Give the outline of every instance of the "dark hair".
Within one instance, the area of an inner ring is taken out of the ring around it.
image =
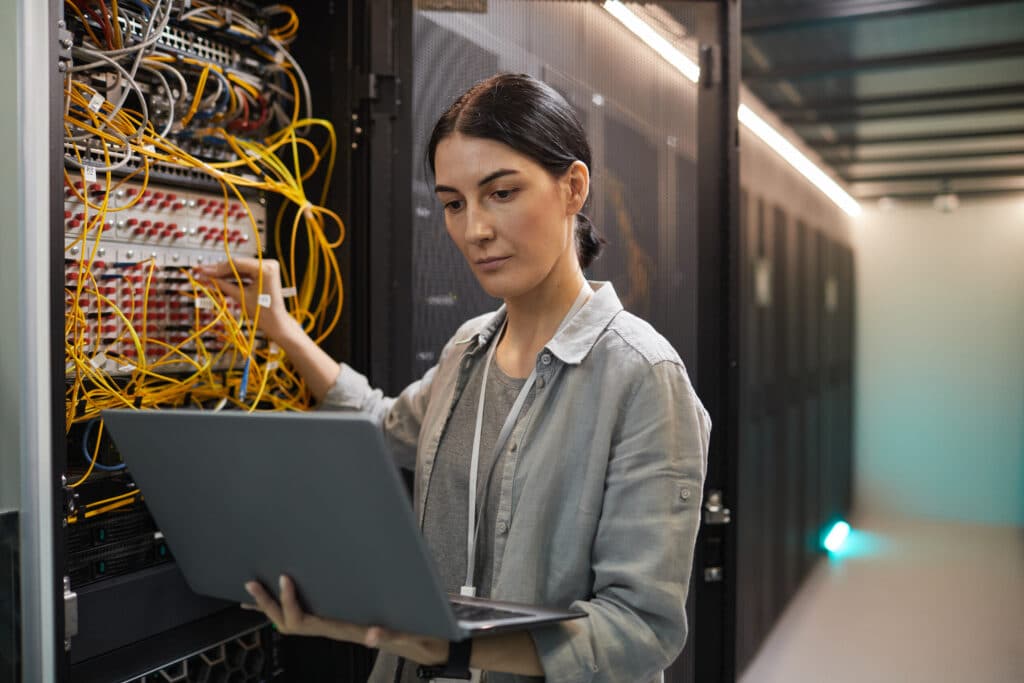
[[[582,126],[572,108],[560,94],[548,85],[526,74],[498,74],[475,84],[452,104],[440,117],[430,137],[427,153],[431,174],[435,173],[435,155],[438,144],[453,133],[500,142],[535,161],[555,177],[561,177],[577,159],[591,167],[591,151]],[[584,213],[576,215],[575,239],[579,264],[586,269],[599,255],[606,241]]]

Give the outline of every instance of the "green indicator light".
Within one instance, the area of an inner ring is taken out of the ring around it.
[[[98,569],[98,573],[103,574],[106,570],[106,566],[104,561],[99,561],[97,569]]]
[[[98,537],[99,541],[103,542],[106,538],[106,534],[105,529],[100,529],[98,532]]]

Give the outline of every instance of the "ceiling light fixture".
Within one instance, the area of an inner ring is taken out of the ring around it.
[[[773,149],[785,160],[850,216],[859,216],[862,212],[861,205],[837,183],[772,126],[743,103],[738,110],[739,121]],[[682,53],[652,27],[628,8],[619,0],[606,0],[603,7],[607,11],[690,80],[695,83],[699,81],[700,67]]]
[[[819,167],[800,151],[780,133],[745,104],[741,104],[738,113],[739,121],[772,148],[785,160],[849,215],[853,217],[860,215],[862,210],[858,202]]]
[[[605,9],[692,82],[698,83],[700,75],[700,68],[694,61],[687,57],[645,21],[628,8],[619,0],[607,0],[604,4]]]

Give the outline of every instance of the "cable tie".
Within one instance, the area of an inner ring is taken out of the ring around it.
[[[297,287],[286,287],[282,289],[282,296],[285,298],[293,298],[297,296]]]
[[[259,306],[266,308],[271,308],[272,297],[268,294],[260,294],[258,297],[258,302]]]
[[[308,220],[314,220],[313,205],[310,201],[306,201],[300,208],[304,218]]]

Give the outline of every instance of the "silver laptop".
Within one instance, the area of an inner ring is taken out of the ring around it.
[[[248,414],[243,412],[106,410],[102,417],[189,585],[197,593],[238,602],[252,602],[242,585],[255,578],[276,595],[278,575],[285,573],[293,577],[306,611],[331,618],[457,641],[479,633],[518,630],[586,615],[578,612],[446,595],[441,587],[400,478],[379,429],[364,415],[338,412]]]

